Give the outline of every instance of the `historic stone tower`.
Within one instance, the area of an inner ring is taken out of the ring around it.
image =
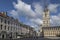
[[[50,16],[49,11],[47,7],[47,5],[44,10],[43,17],[43,27],[49,27],[50,25]]]
[[[44,35],[43,32],[44,34],[43,28],[45,27],[49,27],[50,25],[50,15],[48,7],[49,1],[50,0],[42,0],[43,2],[43,8],[44,6],[43,15],[43,23],[41,27],[40,28],[40,36],[44,36]]]
[[[43,2],[44,6],[44,8],[43,12],[44,10],[43,15],[43,25],[41,26],[45,27],[49,27],[50,25],[50,16],[48,7],[50,0],[43,0],[44,4]]]
[[[43,23],[41,27],[40,28],[40,36],[43,37],[44,37],[44,34],[43,27],[49,27],[50,25],[50,18],[49,9],[46,7],[48,6],[46,6],[43,13]]]

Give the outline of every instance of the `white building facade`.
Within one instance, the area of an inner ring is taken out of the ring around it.
[[[21,33],[20,24],[19,22],[11,17],[7,16],[5,12],[1,12],[0,15],[0,38],[17,38],[17,36],[16,35]]]

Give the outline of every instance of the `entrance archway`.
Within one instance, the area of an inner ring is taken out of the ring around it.
[[[7,38],[7,32],[6,31],[2,31],[1,34],[1,38]]]

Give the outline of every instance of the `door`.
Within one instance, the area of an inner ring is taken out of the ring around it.
[[[3,33],[2,38],[4,38],[4,34]]]

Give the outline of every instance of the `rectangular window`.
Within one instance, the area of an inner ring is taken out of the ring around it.
[[[45,21],[42,22],[45,24]]]
[[[12,32],[12,28],[11,26],[11,30]]]
[[[10,23],[8,20],[8,25]]]
[[[6,23],[6,20],[3,22]]]
[[[15,31],[15,26],[14,29]]]
[[[2,24],[3,20],[1,17],[1,22]]]
[[[6,27],[5,25],[5,29],[6,31]]]
[[[2,29],[2,24],[1,26],[1,31]]]
[[[8,25],[8,29],[9,31],[9,27]]]

